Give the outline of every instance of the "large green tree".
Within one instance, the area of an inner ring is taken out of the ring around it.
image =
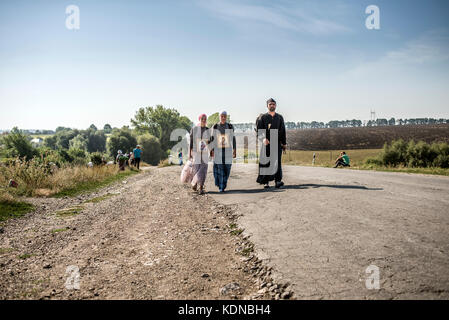
[[[143,152],[142,155],[142,160],[147,163],[153,165],[157,165],[160,161],[164,154],[161,148],[160,144],[159,139],[154,136],[147,133],[138,137],[138,143],[141,147]]]
[[[61,130],[56,133],[56,142],[55,147],[58,149],[69,149],[70,145],[70,141],[78,135],[80,134],[80,131],[76,129],[73,130],[70,129],[66,130]]]
[[[107,151],[112,157],[116,156],[118,150],[122,150],[122,152],[129,152],[133,150],[137,144],[137,141],[132,132],[128,127],[124,127],[118,130],[114,130],[107,142]]]
[[[160,142],[162,150],[167,151],[177,143],[177,141],[170,141],[170,136],[173,130],[180,129],[190,130],[192,123],[187,117],[181,116],[177,110],[169,108],[165,108],[161,105],[157,105],[156,107],[151,107],[141,108],[136,112],[135,117],[130,121],[139,134],[148,133],[158,138]]]
[[[2,153],[7,157],[18,157],[23,158],[30,159],[37,155],[38,155],[38,151],[31,145],[29,137],[16,127],[14,127],[7,135],[3,136],[0,144],[3,144]]]
[[[106,136],[102,130],[95,131],[91,129],[88,129],[84,134],[86,138],[87,142],[87,151],[91,153],[94,152],[102,152],[106,150],[106,140],[107,140]]]
[[[69,148],[72,149],[84,150],[85,152],[87,149],[87,147],[88,141],[84,135],[80,134],[78,134],[78,135],[69,141]]]

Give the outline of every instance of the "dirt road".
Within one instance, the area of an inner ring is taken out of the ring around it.
[[[273,266],[276,278],[291,282],[297,298],[326,299],[354,298],[359,299],[438,299],[449,299],[449,177],[432,176],[340,169],[285,166],[284,171],[285,189],[264,191],[255,182],[257,168],[253,165],[234,165],[228,191],[225,195],[212,192],[211,196],[220,203],[238,206],[238,212],[243,214],[238,221],[255,245],[256,252]],[[378,291],[373,281],[369,281],[367,290],[366,281],[368,276],[375,277],[375,273],[366,274],[366,268],[371,265],[378,268],[380,281]],[[214,190],[211,179],[209,179],[209,189]]]
[[[445,177],[306,167],[285,167],[285,188],[265,190],[255,183],[256,166],[234,164],[227,194],[217,194],[210,172],[206,196],[197,196],[179,182],[180,167],[154,168],[92,194],[66,199],[30,199],[37,207],[36,211],[18,219],[10,220],[0,228],[0,299],[157,299],[288,298],[294,290],[293,298],[330,299],[350,298],[365,299],[429,298],[449,298],[449,178]],[[379,289],[366,287],[368,265],[379,269]]]
[[[154,168],[93,194],[68,199],[30,199],[37,207],[36,211],[18,219],[10,220],[2,226],[0,234],[0,298],[5,299],[218,299],[274,298],[289,297],[288,289],[270,284],[271,290],[258,292],[260,281],[271,281],[270,270],[256,259],[249,249],[251,244],[234,230],[234,208],[216,204],[208,195],[198,196],[179,183],[179,166],[163,169]]]

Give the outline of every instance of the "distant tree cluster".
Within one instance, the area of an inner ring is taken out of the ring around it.
[[[389,119],[378,118],[380,119],[365,121],[355,119],[349,120],[333,120],[326,123],[317,121],[307,122],[285,122],[286,129],[310,129],[333,128],[344,128],[365,127],[384,126],[407,125],[426,125],[445,124],[449,124],[449,119],[420,118],[400,119],[391,118]],[[254,123],[237,123],[233,124],[236,129],[244,131],[252,130],[254,127]]]
[[[54,150],[61,149],[75,149],[90,153],[95,152],[104,152],[106,149],[106,136],[103,130],[98,130],[93,124],[88,129],[82,130],[60,127],[56,128],[56,133],[50,137],[46,137],[44,141],[44,146]]]
[[[86,130],[81,130],[60,126],[53,131],[49,130],[20,130],[16,128],[10,131],[2,131],[0,137],[0,161],[6,161],[17,157],[28,160],[36,158],[53,162],[58,165],[64,163],[85,164],[90,161],[95,164],[102,163],[106,160],[115,158],[119,149],[124,153],[131,153],[138,143],[143,150],[142,159],[147,163],[156,165],[163,159],[168,158],[169,150],[178,142],[169,140],[174,129],[184,129],[189,131],[193,124],[189,118],[180,115],[177,110],[170,108],[164,108],[161,104],[154,107],[139,108],[131,122],[133,128],[126,126],[120,128],[114,128],[109,124],[105,124],[102,130],[92,124]],[[43,139],[32,138],[31,134],[46,135]]]
[[[170,108],[165,108],[161,105],[156,105],[156,107],[152,107],[140,108],[136,113],[133,119],[131,119],[131,123],[135,128],[136,132],[141,135],[147,133],[155,137],[159,140],[162,151],[161,153],[167,155],[168,151],[178,142],[174,141],[170,141],[171,132],[176,129],[184,129],[189,131],[193,124],[191,120],[185,116],[181,116],[177,110]]]

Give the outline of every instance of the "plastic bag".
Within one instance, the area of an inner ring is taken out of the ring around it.
[[[188,160],[184,166],[181,173],[181,177],[180,178],[182,183],[190,183],[192,180],[193,176],[192,171],[193,173],[193,165],[192,161]]]

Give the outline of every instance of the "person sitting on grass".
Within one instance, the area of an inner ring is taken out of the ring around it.
[[[337,159],[335,163],[334,169],[340,166],[345,167],[350,167],[350,160],[348,155],[347,155],[345,151],[341,152],[339,157]]]

